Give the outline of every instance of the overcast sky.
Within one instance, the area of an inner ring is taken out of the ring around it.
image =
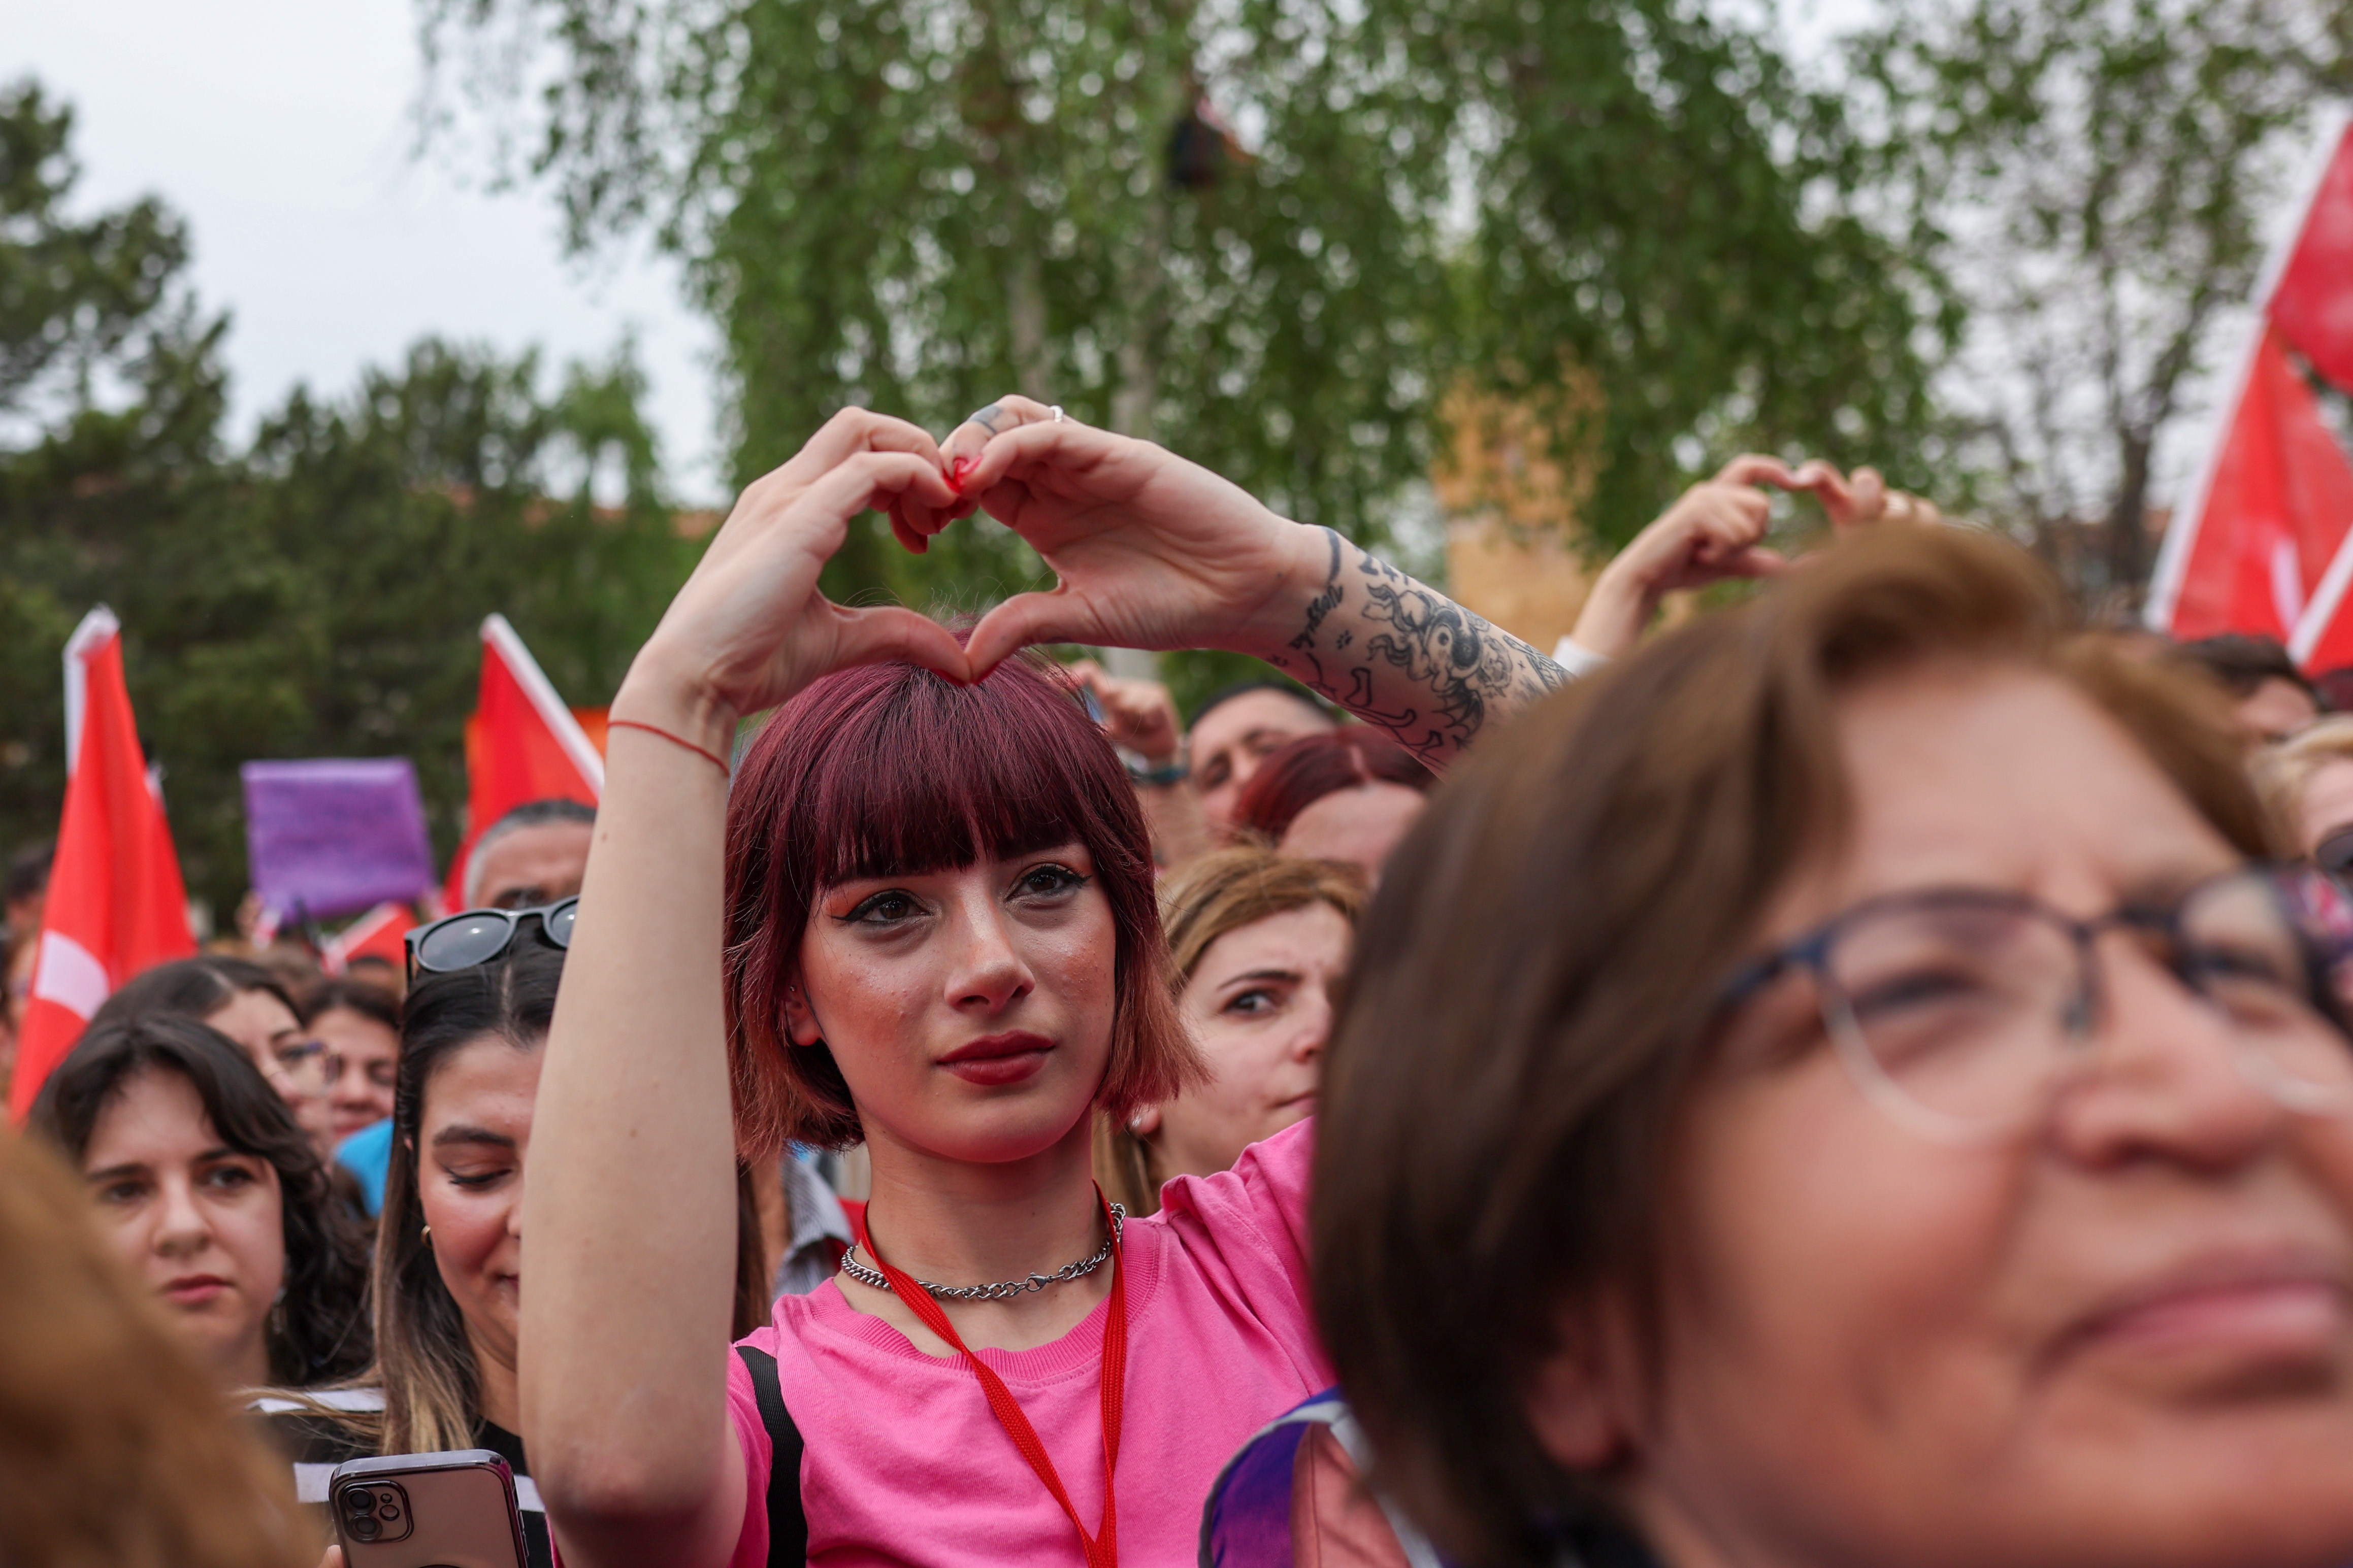
[[[188,219],[194,240],[193,280],[205,305],[234,314],[227,352],[238,436],[301,381],[331,396],[345,393],[363,363],[392,363],[409,343],[428,331],[514,350],[540,344],[553,370],[568,359],[602,357],[634,329],[673,486],[690,501],[722,500],[708,364],[714,333],[681,305],[674,268],[643,257],[565,259],[553,203],[542,193],[491,195],[454,149],[415,159],[411,111],[420,75],[411,0],[0,0],[0,81],[31,73],[78,110],[74,145],[86,172],[78,202],[86,210],[154,193]]]

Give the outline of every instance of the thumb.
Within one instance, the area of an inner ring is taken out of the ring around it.
[[[1088,641],[1082,608],[1060,586],[1056,590],[1018,594],[991,609],[975,627],[964,650],[970,663],[973,679],[980,679],[1021,647],[1041,643]]]
[[[838,610],[836,668],[871,662],[904,661],[926,668],[958,684],[967,684],[976,678],[965,652],[950,631],[927,616],[903,606],[877,606]]]

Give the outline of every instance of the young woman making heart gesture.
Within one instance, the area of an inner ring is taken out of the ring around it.
[[[1124,1224],[1090,1179],[1091,1117],[1166,1099],[1200,1071],[1173,1012],[1145,826],[1124,769],[1060,676],[1018,651],[1036,640],[1228,647],[1276,659],[1442,764],[1489,721],[1558,680],[1549,661],[1328,532],[1285,521],[1216,477],[1164,452],[1008,398],[939,447],[914,426],[858,411],[837,416],[790,464],[750,488],[636,662],[615,703],[607,781],[537,1101],[520,1380],[525,1434],[565,1561],[577,1568],[769,1562],[773,1517],[785,1552],[837,1562],[1134,1563],[1190,1560],[1206,1487],[1241,1438],[1330,1378],[1309,1323],[1303,1255],[1306,1125],[1254,1147],[1229,1173],[1173,1183],[1157,1215]],[[766,1157],[785,1140],[868,1146],[874,1177],[865,1232],[833,1285],[777,1302],[775,1322],[728,1353],[737,1156]],[[912,547],[979,504],[1039,548],[1062,586],[1000,605],[965,642],[913,611],[834,606],[816,582],[857,512],[880,508]],[[754,1377],[770,1356],[806,1453],[779,1475]],[[773,708],[731,789],[725,758],[740,715]]]

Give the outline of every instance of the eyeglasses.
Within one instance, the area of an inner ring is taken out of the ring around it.
[[[577,896],[522,910],[483,909],[466,911],[410,930],[406,936],[406,973],[411,981],[419,972],[446,973],[472,967],[490,962],[509,951],[526,921],[536,921],[543,939],[556,949],[568,949],[575,918]]]
[[[2312,861],[2322,870],[2341,878],[2353,871],[2353,828],[2346,828],[2334,833],[2321,842],[2313,853]]]
[[[342,1058],[329,1050],[323,1042],[312,1039],[290,1041],[271,1047],[272,1054],[289,1080],[301,1092],[313,1095],[322,1094],[341,1072]]]
[[[2347,945],[2326,931],[2347,910],[2346,889],[2310,868],[2249,866],[2200,883],[2170,909],[2129,905],[2091,921],[2078,921],[2026,894],[1973,887],[1930,888],[1867,900],[1742,969],[1723,994],[1726,1007],[1740,1005],[1789,968],[1814,974],[1825,1031],[1862,1093],[1901,1123],[1942,1141],[1977,1142],[2035,1120],[2085,1058],[2103,1001],[2094,942],[2106,931],[2125,931],[2223,1021],[2247,1077],[2292,1110],[2323,1115],[2353,1112],[2353,1050],[2337,986]]]

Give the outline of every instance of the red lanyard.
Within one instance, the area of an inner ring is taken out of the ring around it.
[[[1098,1185],[1097,1198],[1113,1241],[1113,1277],[1103,1338],[1100,1380],[1104,1457],[1104,1500],[1100,1533],[1091,1536],[1080,1520],[1052,1461],[1034,1428],[998,1374],[966,1346],[941,1308],[923,1287],[885,1260],[871,1237],[862,1212],[858,1217],[859,1240],[898,1298],[936,1335],[955,1348],[980,1382],[997,1418],[1078,1532],[1089,1568],[1117,1568],[1114,1479],[1123,1410],[1126,1330],[1124,1263],[1118,1240],[1119,1231]]]

